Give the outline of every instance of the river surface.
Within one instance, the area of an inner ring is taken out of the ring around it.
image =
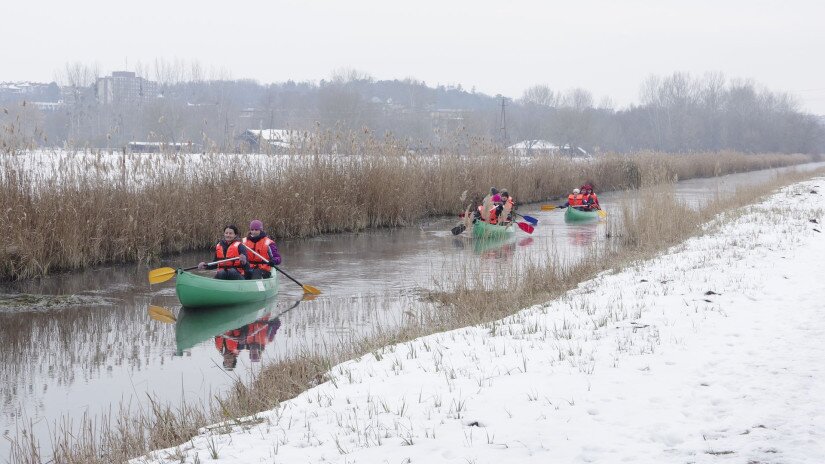
[[[562,210],[541,211],[541,203],[521,207],[518,211],[540,221],[531,235],[518,230],[511,239],[481,244],[472,240],[468,231],[457,237],[449,232],[459,221],[451,217],[429,220],[412,227],[330,235],[280,242],[284,270],[301,282],[317,287],[324,293],[311,301],[301,301],[302,289],[283,277],[279,295],[270,302],[218,312],[201,313],[182,310],[175,295],[174,280],[150,286],[147,280],[148,267],[116,266],[4,285],[0,290],[0,376],[0,426],[7,437],[14,437],[24,424],[32,426],[44,449],[49,447],[49,430],[56,430],[61,420],[77,420],[85,414],[98,415],[121,404],[144,405],[148,395],[164,403],[203,400],[225,391],[236,378],[247,379],[265,364],[304,350],[326,350],[344,341],[403,323],[405,318],[415,314],[421,290],[446,287],[467,269],[492,275],[510,262],[554,260],[563,266],[586,254],[592,244],[604,239],[606,223],[565,224]],[[678,182],[675,188],[676,196],[694,206],[739,187],[761,183],[789,168]],[[151,267],[186,267],[211,258],[211,251],[174,256]],[[237,355],[223,356],[216,347],[216,336],[232,329],[240,344]],[[627,192],[601,192],[600,201],[608,213],[629,198]],[[177,323],[150,318],[149,305],[165,308],[178,319]],[[0,460],[8,456],[10,440],[0,440]],[[808,170],[825,164],[817,163],[799,168]]]

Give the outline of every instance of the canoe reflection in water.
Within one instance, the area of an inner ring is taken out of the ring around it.
[[[236,367],[239,355],[244,351],[248,351],[251,362],[259,362],[265,346],[272,341],[281,325],[279,317],[298,306],[300,302],[310,299],[306,296],[285,310],[277,312],[277,298],[259,302],[231,306],[195,309],[191,308],[182,308],[175,324],[177,354],[182,355],[184,351],[197,345],[213,341],[215,347],[222,356],[224,369],[230,370]]]
[[[214,336],[214,342],[216,348],[223,358],[223,367],[227,370],[232,370],[236,367],[238,358],[241,352],[245,350],[249,351],[249,358],[251,362],[260,362],[261,354],[267,344],[272,341],[281,325],[281,320],[277,317],[270,320],[270,315],[268,314],[263,317],[242,327],[227,331],[221,335]]]

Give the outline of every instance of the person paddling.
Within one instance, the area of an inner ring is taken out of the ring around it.
[[[579,188],[575,188],[569,196],[567,202],[561,205],[558,205],[558,208],[563,209],[569,207],[580,209],[583,204],[584,198]]]
[[[215,246],[214,261],[237,257],[237,260],[229,261],[208,265],[204,262],[198,263],[198,269],[202,270],[207,269],[219,269],[214,278],[225,280],[239,280],[244,279],[246,273],[247,257],[247,249],[238,239],[238,229],[235,225],[229,224],[224,229],[224,238],[219,241]]]
[[[243,239],[242,243],[248,248],[247,255],[250,269],[246,276],[247,279],[254,279],[271,278],[272,265],[277,265],[281,263],[281,257],[274,241],[269,237],[263,229],[263,223],[256,219],[250,222],[249,229],[249,234]],[[267,259],[266,261],[262,260],[258,255]]]
[[[600,210],[601,209],[597,195],[595,193],[591,184],[585,184],[585,190],[582,192],[585,196],[585,203],[592,209]]]

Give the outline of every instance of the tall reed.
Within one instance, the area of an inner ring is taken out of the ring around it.
[[[254,218],[262,219],[268,232],[277,238],[309,236],[326,233],[408,225],[428,216],[459,213],[475,197],[481,197],[491,185],[509,189],[519,202],[534,202],[557,197],[588,180],[600,191],[633,188],[665,181],[790,165],[811,161],[804,155],[747,155],[732,152],[677,155],[646,153],[631,155],[606,155],[587,162],[555,157],[520,157],[482,139],[468,139],[437,155],[408,154],[403,140],[366,133],[325,132],[282,155],[165,154],[145,155],[94,152],[31,152],[10,143],[0,156],[0,230],[7,242],[0,249],[0,280],[22,279],[108,263],[147,262],[169,253],[206,248],[219,238],[223,224],[234,223],[243,226]]]

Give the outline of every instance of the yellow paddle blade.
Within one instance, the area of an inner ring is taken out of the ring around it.
[[[605,218],[607,216],[607,212],[604,210],[597,210],[600,217],[601,218]]]
[[[554,205],[542,205],[541,208],[542,211],[548,211],[558,208]]]
[[[169,267],[165,267],[161,268],[150,270],[148,274],[148,279],[151,285],[152,284],[164,282],[172,278],[176,274],[176,270]]]
[[[321,291],[318,289],[312,286],[308,285],[302,285],[302,287],[305,292],[306,293],[314,295],[320,295]]]
[[[316,299],[317,297],[318,296],[313,294],[307,293],[305,293],[300,301],[312,301]]]
[[[150,318],[166,323],[176,323],[176,318],[173,313],[169,310],[163,307],[153,305],[149,305],[148,312]]]

